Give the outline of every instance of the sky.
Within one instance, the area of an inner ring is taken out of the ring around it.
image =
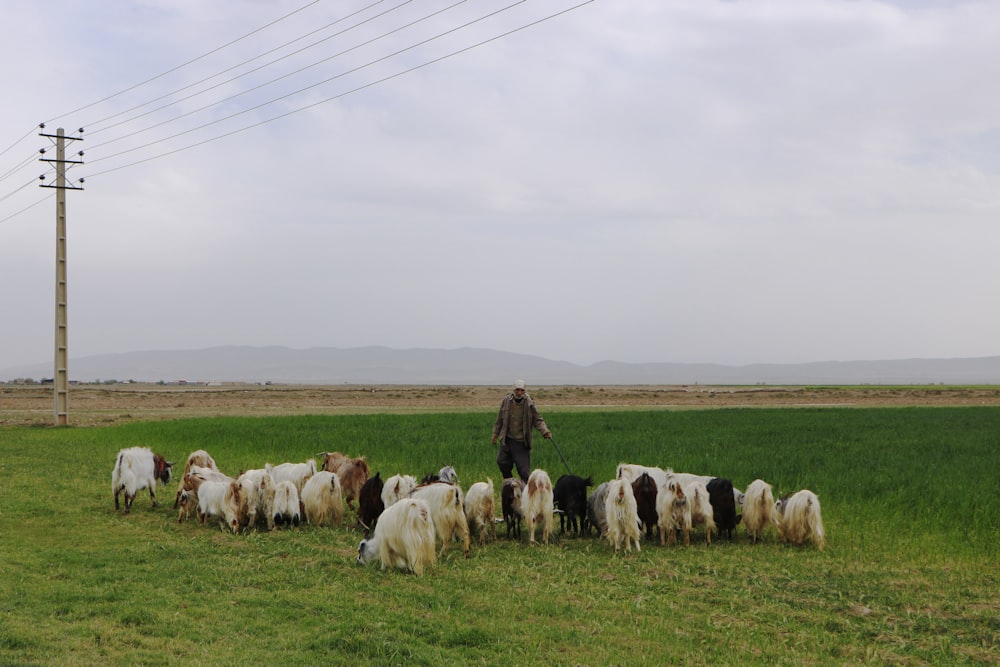
[[[769,0],[751,1],[473,0],[154,0],[103,2],[5,0],[0,43],[0,314],[0,369],[54,358],[56,190],[37,187],[41,173],[51,182],[53,141],[37,135],[63,126],[72,137],[70,183],[85,189],[67,192],[69,359],[116,352],[199,349],[223,345],[308,347],[490,348],[588,365],[599,361],[752,364],[1000,355],[1000,57],[1000,3],[985,1]]]

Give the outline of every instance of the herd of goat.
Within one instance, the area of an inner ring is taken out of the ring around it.
[[[593,480],[565,474],[553,484],[545,470],[534,469],[526,482],[516,478],[503,479],[500,492],[502,518],[496,517],[494,481],[476,482],[463,494],[455,469],[449,465],[419,481],[412,475],[373,476],[364,457],[351,458],[339,452],[323,453],[319,470],[314,459],[301,463],[266,464],[264,468],[244,471],[235,478],[223,474],[207,451],[197,450],[188,456],[174,501],[180,523],[194,514],[203,525],[210,518],[234,533],[307,523],[323,527],[342,523],[346,506],[356,510],[358,523],[367,536],[359,544],[358,563],[366,564],[379,559],[383,568],[394,567],[420,574],[458,540],[468,557],[472,534],[483,544],[496,538],[496,524],[505,523],[507,538],[522,539],[522,523],[532,545],[540,529],[542,543],[548,543],[559,515],[561,532],[581,536],[595,530],[618,551],[639,550],[643,528],[649,541],[657,534],[661,544],[690,543],[692,531],[702,531],[707,545],[714,535],[732,537],[741,520],[752,543],[759,541],[768,525],[774,527],[781,539],[800,546],[809,540],[821,550],[825,544],[819,499],[810,489],[775,500],[771,485],[757,478],[742,492],[729,479],[675,472],[669,469],[620,463],[614,479],[600,484],[588,494]],[[120,509],[120,496],[124,494],[124,513],[128,513],[138,492],[147,489],[154,507],[156,486],[170,483],[173,464],[147,448],[135,447],[119,451],[111,476],[115,510]]]

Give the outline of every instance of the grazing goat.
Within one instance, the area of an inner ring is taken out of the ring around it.
[[[264,469],[256,469],[243,472],[236,480],[240,488],[239,499],[240,503],[238,515],[240,522],[240,530],[246,530],[263,527],[271,531],[274,527],[274,515],[273,508],[275,492],[275,485],[269,473]]]
[[[215,469],[201,467],[197,465],[191,465],[181,479],[178,492],[178,498],[175,505],[179,506],[178,523],[183,522],[190,514],[192,509],[197,509],[198,503],[198,496],[197,491],[198,487],[203,481],[230,482],[234,480]]]
[[[319,471],[308,480],[304,486],[301,498],[306,518],[309,523],[317,526],[328,525],[332,526],[341,524],[344,512],[343,497],[339,478],[334,472],[325,471]]]
[[[614,547],[617,554],[623,546],[626,552],[631,551],[631,544],[634,542],[637,551],[641,551],[639,523],[636,501],[631,483],[625,478],[610,481],[605,502],[605,512],[608,526],[607,531],[607,538]]]
[[[360,492],[363,485],[371,477],[370,469],[364,457],[350,458],[340,452],[324,453],[323,470],[338,474],[343,495],[348,507],[353,508],[353,502]]]
[[[418,576],[422,576],[424,568],[435,563],[435,530],[429,506],[424,500],[409,498],[403,499],[386,509],[377,524],[371,539],[361,541],[358,548],[358,564],[365,565],[377,558],[381,561],[382,570],[393,567],[412,572]]]
[[[416,478],[410,475],[397,475],[392,476],[385,482],[382,492],[382,500],[386,509],[397,502],[401,499],[409,496],[418,484]]]
[[[825,548],[825,535],[821,515],[821,509],[818,497],[814,492],[806,489],[798,491],[790,496],[778,500],[775,505],[780,520],[778,525],[779,533],[784,540],[800,546],[810,539],[820,551]]]
[[[295,485],[297,493],[301,494],[303,488],[305,483],[316,471],[316,463],[314,459],[309,459],[308,461],[300,463],[284,463],[274,466],[269,463],[265,464],[265,469],[271,476],[273,481],[276,486],[284,481],[290,481]]]
[[[461,540],[465,557],[469,557],[470,547],[470,539],[468,522],[464,512],[464,507],[462,490],[456,485],[439,482],[418,486],[411,494],[411,498],[425,500],[429,506],[437,537],[443,541],[439,556],[443,556],[452,540],[457,537]]]
[[[139,490],[148,489],[152,507],[156,507],[155,490],[158,481],[165,485],[169,484],[171,477],[173,464],[147,448],[133,447],[119,451],[112,474],[112,487],[115,509],[120,509],[119,497],[124,490],[124,513],[128,514]]]
[[[229,505],[236,497],[231,490],[234,480],[224,481],[205,480],[196,486],[198,519],[201,524],[205,524],[207,517],[215,517],[221,525],[225,525],[227,516],[235,516],[238,507]],[[191,490],[183,493],[192,494]]]
[[[501,490],[501,507],[503,519],[506,525],[507,539],[513,534],[516,539],[521,539],[521,521],[523,517],[521,513],[521,500],[525,484],[520,478],[508,478],[503,480]]]
[[[755,479],[748,487],[746,492],[742,515],[744,524],[746,528],[752,544],[761,540],[765,528],[769,525],[778,526],[778,515],[774,505],[773,491],[771,485],[760,479]]]
[[[357,516],[358,522],[365,530],[370,535],[379,517],[383,513],[385,506],[382,496],[384,485],[383,481],[380,477],[380,471],[367,480],[361,489],[358,498],[358,509]]]
[[[736,512],[736,495],[731,480],[716,477],[705,485],[709,495],[709,501],[712,507],[714,522],[721,538],[724,531],[728,539],[732,540],[736,526],[740,519]]]
[[[548,544],[550,535],[552,531],[554,511],[553,486],[549,475],[543,469],[535,469],[530,474],[524,490],[521,496],[521,514],[524,518],[529,535],[529,543],[533,545],[536,543],[535,536],[537,524],[541,523],[543,543]]]
[[[185,489],[183,486],[184,482],[184,478],[191,470],[193,466],[218,471],[218,468],[213,458],[204,450],[196,450],[190,454],[186,462],[184,470],[175,499],[174,509],[178,509],[181,494]]]
[[[659,488],[657,500],[658,526],[661,544],[674,545],[678,532],[683,533],[683,541],[685,545],[690,545],[691,515],[691,509],[689,501],[680,483],[674,480],[670,480]]]
[[[600,537],[604,537],[607,535],[608,527],[606,508],[606,501],[610,487],[610,482],[604,482],[597,487],[589,496],[587,500],[587,510],[588,524],[596,529]]]
[[[658,487],[662,486],[666,481],[667,475],[672,473],[672,469],[666,469],[655,467],[651,467],[634,464],[621,463],[617,466],[616,473],[616,479],[623,479],[630,483],[634,482],[637,479],[644,473],[648,474],[654,481]]]
[[[484,545],[488,537],[494,542],[496,538],[495,519],[494,482],[490,479],[484,482],[477,482],[471,485],[465,496],[464,508],[470,531],[475,533],[478,537],[480,545]]]
[[[553,487],[553,498],[555,507],[560,513],[560,533],[565,533],[568,527],[573,533],[579,536],[588,530],[587,523],[587,488],[593,485],[592,479],[569,474],[560,476]]]
[[[696,479],[685,486],[684,490],[690,506],[692,529],[697,526],[705,525],[706,533],[706,544],[710,546],[712,534],[716,529],[714,514],[706,484]]]
[[[645,529],[647,539],[652,539],[654,527],[658,525],[658,516],[656,504],[658,489],[655,481],[648,473],[644,472],[631,483],[636,504],[638,521]]]
[[[301,521],[301,509],[299,494],[294,482],[286,479],[275,485],[275,492],[273,506],[273,524],[277,526],[298,526]]]

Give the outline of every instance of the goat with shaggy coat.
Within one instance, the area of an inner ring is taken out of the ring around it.
[[[381,496],[385,508],[389,507],[397,502],[401,499],[409,496],[419,483],[413,475],[402,475],[396,474],[385,481]]]
[[[633,542],[637,551],[641,551],[639,521],[636,501],[632,485],[626,478],[609,481],[608,493],[605,502],[605,513],[608,525],[607,532],[607,538],[614,547],[617,554],[623,546],[626,552],[630,551]]]
[[[370,534],[385,507],[382,495],[385,486],[378,471],[374,476],[367,480],[360,490],[358,498],[358,509],[357,516],[359,525],[365,529],[366,534]]]
[[[684,488],[690,506],[692,529],[704,525],[706,532],[706,544],[710,546],[712,534],[716,529],[713,507],[710,502],[710,496],[706,484],[701,481],[695,480],[687,484]]]
[[[777,501],[775,506],[779,517],[779,533],[784,540],[800,546],[804,544],[806,540],[811,540],[818,549],[822,550],[825,545],[825,535],[821,515],[821,509],[818,497],[814,492],[805,489]]]
[[[225,482],[233,482],[233,479],[215,469],[195,465],[191,465],[180,481],[177,500],[175,505],[179,506],[178,523],[183,522],[198,506],[198,498],[197,489],[203,481]]]
[[[323,470],[337,474],[347,507],[353,508],[353,502],[358,496],[363,485],[372,476],[365,457],[350,458],[340,452],[324,453]]]
[[[507,539],[511,538],[512,533],[516,540],[521,538],[521,522],[523,518],[521,511],[521,498],[523,494],[525,483],[519,478],[508,478],[503,480],[501,490],[501,506],[503,519],[506,525]]]
[[[587,512],[588,524],[596,529],[600,537],[606,537],[608,529],[608,524],[606,510],[606,501],[610,487],[610,482],[603,482],[587,497]]]
[[[265,469],[271,476],[273,481],[276,486],[284,481],[290,481],[295,485],[297,493],[300,495],[306,481],[317,471],[315,459],[309,459],[308,461],[297,463],[284,463],[273,466],[269,463],[265,464]]]
[[[547,472],[541,469],[535,469],[530,474],[521,498],[521,514],[524,518],[529,535],[529,544],[535,544],[536,527],[541,523],[542,533],[542,542],[548,544],[553,525],[554,508],[553,487],[551,480]]]
[[[245,470],[235,481],[240,488],[239,499],[239,508],[240,530],[244,530],[264,528],[269,531],[274,529],[274,515],[273,508],[275,492],[275,486],[270,474],[264,469]]]
[[[411,498],[424,500],[428,504],[437,537],[441,539],[442,544],[439,556],[443,556],[452,540],[456,538],[461,539],[464,555],[469,558],[470,546],[470,538],[468,522],[464,512],[464,500],[462,491],[459,486],[440,482],[418,486],[411,494]]]
[[[769,525],[778,527],[779,522],[771,485],[760,479],[756,479],[747,487],[742,515],[751,543],[755,543],[761,540],[765,528]]]
[[[683,541],[685,545],[690,545],[691,517],[691,506],[681,484],[675,480],[670,480],[658,489],[657,502],[658,526],[661,544],[667,544],[674,545],[678,532],[683,533]]]
[[[299,494],[294,482],[286,479],[275,485],[275,492],[273,506],[273,524],[277,526],[298,526],[301,521],[301,507]]]
[[[343,497],[339,478],[335,473],[327,471],[319,471],[305,483],[301,497],[306,519],[310,524],[319,526],[328,525],[332,526],[341,524],[344,512]]]
[[[190,454],[185,464],[184,473],[181,478],[178,490],[175,497],[174,509],[178,508],[181,495],[184,490],[184,479],[194,466],[204,469],[212,470],[218,472],[218,468],[214,460],[208,452],[204,450],[196,450]]]
[[[112,487],[115,509],[120,509],[119,497],[124,491],[124,514],[130,513],[132,504],[138,492],[148,488],[152,507],[156,507],[155,490],[158,481],[166,486],[170,482],[172,471],[172,462],[146,448],[133,447],[119,451],[112,474]]]
[[[647,473],[643,472],[639,477],[632,482],[632,487],[637,509],[637,516],[640,523],[645,529],[647,539],[652,539],[654,527],[658,525],[658,517],[656,503],[658,488],[653,478]]]
[[[669,468],[663,468],[624,463],[620,463],[617,467],[616,472],[616,478],[625,480],[630,483],[634,482],[644,473],[652,477],[658,488],[665,483],[668,475],[673,471]]]
[[[591,477],[585,479],[576,475],[569,474],[560,476],[553,487],[553,496],[555,508],[560,512],[560,533],[565,533],[568,529],[579,536],[588,530],[587,523],[587,487],[594,485]]]
[[[371,539],[361,541],[358,550],[358,564],[365,565],[378,558],[383,570],[392,567],[412,572],[418,576],[422,575],[425,568],[435,562],[435,531],[430,508],[425,500],[409,498],[400,500],[385,510],[377,524]]]
[[[494,484],[490,478],[488,481],[473,483],[465,495],[464,508],[470,531],[475,533],[478,537],[480,545],[484,545],[488,537],[492,540],[496,539],[495,521]]]
[[[720,538],[725,531],[729,540],[732,540],[736,526],[740,519],[736,512],[737,500],[736,492],[730,479],[714,478],[705,485],[709,495],[709,501],[712,508],[714,522]]]

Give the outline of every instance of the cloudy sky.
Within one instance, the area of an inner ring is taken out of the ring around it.
[[[608,359],[631,362],[795,363],[813,361],[1000,355],[1000,57],[1000,3],[987,1],[765,0],[758,1],[580,0],[218,0],[149,0],[106,3],[5,0],[0,54],[4,102],[0,107],[0,368],[53,358],[55,194],[36,182],[49,168],[36,151],[53,145],[36,128],[83,130],[84,163],[69,172],[86,190],[68,192],[70,358],[142,350],[196,349],[220,345],[311,347],[491,348],[586,364]]]

